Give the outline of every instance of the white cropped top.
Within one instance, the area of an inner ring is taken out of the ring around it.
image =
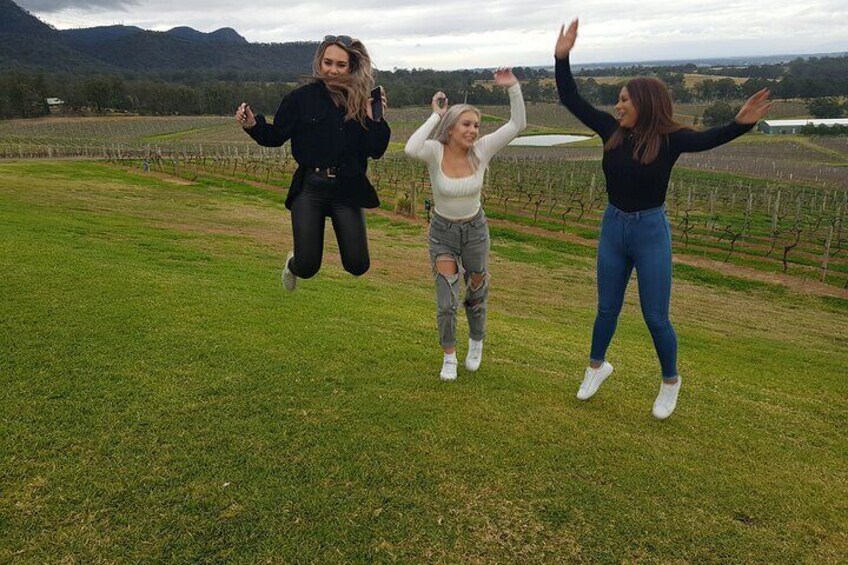
[[[455,220],[467,219],[475,216],[481,207],[480,198],[486,167],[493,156],[513,139],[526,127],[525,107],[519,83],[508,88],[511,111],[510,120],[494,132],[478,139],[472,148],[481,163],[475,173],[467,177],[455,178],[446,176],[442,169],[444,144],[432,139],[427,139],[440,121],[440,116],[434,112],[427,120],[409,139],[405,147],[406,154],[414,158],[425,161],[428,165],[434,201],[434,208],[439,215],[445,218]]]

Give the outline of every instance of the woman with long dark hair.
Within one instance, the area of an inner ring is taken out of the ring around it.
[[[391,130],[385,120],[373,121],[370,93],[374,85],[370,56],[362,42],[345,35],[327,35],[318,47],[313,63],[313,81],[284,96],[271,125],[261,114],[255,115],[246,103],[241,104],[235,114],[236,120],[258,144],[277,148],[290,138],[292,154],[299,166],[293,176],[285,206],[291,210],[294,250],[288,254],[282,274],[283,286],[290,291],[295,290],[298,278],[310,278],[318,272],[322,261],[325,218],[331,217],[344,269],[356,276],[364,274],[370,266],[364,209],[379,206],[377,194],[366,175],[367,158],[381,158],[388,145]],[[382,102],[385,107],[385,94],[381,92]]]
[[[602,223],[597,255],[598,306],[592,337],[590,360],[577,394],[578,399],[589,400],[614,369],[606,360],[606,353],[614,332],[632,270],[636,268],[642,313],[651,334],[662,370],[662,383],[651,413],[658,419],[666,419],[674,411],[682,381],[677,370],[677,337],[668,317],[672,277],[671,232],[664,205],[672,167],[683,152],[703,151],[724,144],[749,131],[766,115],[771,104],[768,89],[763,89],[748,99],[731,123],[703,131],[696,131],[674,121],[672,117],[672,99],[665,84],[655,78],[637,78],[629,81],[620,91],[615,117],[593,107],[580,96],[570,70],[569,55],[576,39],[578,24],[576,19],[566,28],[562,27],[555,47],[557,88],[561,101],[579,120],[598,134],[604,142],[603,165],[609,201]]]
[[[437,321],[441,346],[444,354],[440,378],[449,382],[457,378],[456,333],[456,316],[459,303],[460,276],[464,279],[466,290],[464,304],[469,324],[469,345],[465,364],[466,370],[475,371],[480,367],[486,330],[487,302],[489,286],[488,261],[490,243],[488,225],[481,204],[481,193],[485,171],[490,160],[526,126],[525,109],[519,82],[510,69],[501,68],[494,73],[495,84],[507,88],[511,109],[511,119],[491,134],[479,138],[481,115],[478,109],[465,103],[448,107],[445,93],[437,92],[431,100],[432,113],[427,120],[408,140],[405,150],[409,156],[427,162],[434,201],[434,214],[430,224],[429,247],[436,287]]]

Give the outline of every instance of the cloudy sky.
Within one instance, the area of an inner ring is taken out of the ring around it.
[[[299,0],[255,0],[248,2],[213,0],[15,0],[21,6],[59,29],[121,24],[161,31],[183,25],[207,32],[230,26],[252,42],[278,42],[321,39],[326,33],[347,34],[363,39],[379,69],[422,67],[440,69],[550,64],[558,24],[579,16],[582,25],[573,58],[578,63],[651,60],[848,51],[848,0],[782,0],[764,1],[670,0],[598,0],[562,3],[545,0],[330,0],[315,3]]]

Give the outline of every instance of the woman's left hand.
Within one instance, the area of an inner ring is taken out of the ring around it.
[[[497,69],[494,73],[494,78],[495,84],[509,88],[519,82],[518,80],[512,72],[510,68],[502,67]]]
[[[735,121],[741,124],[754,124],[766,116],[774,101],[768,99],[770,92],[768,88],[764,88],[749,98],[736,115]]]
[[[381,85],[381,100],[384,112],[383,113],[385,117],[385,111],[387,107],[387,99],[385,91]],[[372,110],[373,98],[369,98],[366,110],[368,118],[373,120],[373,114]]]

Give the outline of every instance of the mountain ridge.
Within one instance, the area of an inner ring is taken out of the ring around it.
[[[16,70],[112,74],[124,72],[155,76],[171,73],[195,73],[218,75],[228,78],[247,79],[251,78],[291,80],[310,73],[316,42],[297,42],[266,44],[250,43],[234,29],[226,27],[207,33],[185,26],[179,26],[164,32],[145,30],[136,26],[117,25],[65,30],[58,30],[43,22],[11,0],[0,0],[0,71]]]
[[[58,30],[38,18],[11,0],[0,0],[0,71],[13,69],[53,72],[115,73],[120,71],[153,75],[180,72],[212,73],[229,78],[248,78],[292,80],[297,77],[311,74],[311,66],[317,42],[251,43],[233,28],[223,27],[211,32],[202,32],[187,26],[178,26],[164,32],[148,30],[135,26],[117,25]],[[695,65],[700,67],[767,64],[787,62],[797,58],[843,56],[848,52],[832,53],[721,57],[698,59],[633,61],[629,62],[573,63],[575,71],[619,67]],[[551,65],[525,65],[526,68],[551,69]]]

